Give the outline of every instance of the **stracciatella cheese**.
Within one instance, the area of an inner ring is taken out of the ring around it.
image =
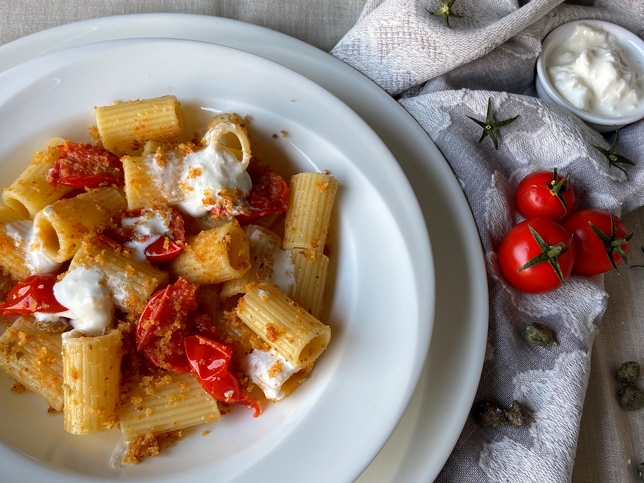
[[[574,106],[589,113],[609,117],[619,117],[644,106],[644,65],[621,46],[616,37],[602,29],[583,24],[575,28],[573,34],[554,49],[547,59],[546,67],[550,81],[559,94]]]
[[[295,289],[296,282],[295,277],[295,269],[290,251],[281,249],[281,240],[274,234],[268,230],[256,225],[249,225],[246,231],[255,259],[261,262],[262,267],[257,274],[257,279],[258,283],[271,283],[277,286],[286,295],[291,297]]]
[[[25,256],[24,262],[26,266],[32,274],[56,272],[61,264],[54,262],[48,258],[40,244],[35,242],[35,238],[34,225],[32,220],[21,220],[5,225],[5,232],[13,239],[16,246],[24,250]]]
[[[72,327],[89,336],[101,335],[111,325],[114,312],[112,299],[103,279],[103,274],[96,267],[88,268],[80,266],[68,272],[63,279],[55,284],[53,288],[55,298],[62,305],[68,309],[67,313],[59,314],[71,318]]]
[[[285,397],[285,393],[281,386],[294,374],[301,368],[294,366],[272,348],[269,352],[255,349],[242,360],[242,367],[247,376],[257,385],[261,388],[266,398],[273,400],[279,400]]]
[[[204,135],[206,144],[203,148],[189,153],[183,153],[180,149],[158,153],[152,153],[142,159],[149,174],[155,179],[160,191],[164,193],[170,205],[178,207],[180,211],[196,218],[206,215],[213,208],[223,201],[220,193],[233,193],[237,191],[245,196],[253,186],[250,176],[246,171],[247,164],[239,161],[234,152],[216,139],[217,125]],[[231,215],[237,214],[233,208]]]

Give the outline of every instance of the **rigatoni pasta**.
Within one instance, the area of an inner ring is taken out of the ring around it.
[[[20,317],[0,337],[0,368],[27,388],[43,397],[50,407],[58,411],[63,410],[63,378],[61,333],[40,332],[27,317]]]
[[[182,133],[183,121],[180,105],[175,96],[170,95],[151,99],[137,100],[118,103],[111,106],[96,107],[96,116],[99,133],[104,146],[109,150],[120,155],[137,153],[144,145],[146,141],[168,142],[174,140]]]
[[[173,204],[178,202],[181,198],[181,193],[175,188],[170,190],[161,188],[157,183],[153,170],[156,163],[161,168],[167,160],[161,147],[157,155],[153,153],[149,154],[152,158],[147,164],[145,156],[125,156],[122,158],[124,174],[126,183],[126,192],[128,203],[128,209],[133,210],[157,204]]]
[[[62,341],[64,407],[64,426],[66,431],[75,434],[90,434],[103,431],[112,427],[117,421],[116,413],[118,405],[120,389],[120,365],[122,353],[121,333],[116,329],[105,335],[92,337],[86,337],[76,331],[63,334]]]
[[[293,176],[290,183],[289,208],[286,214],[285,229],[283,247],[287,249],[307,249],[321,252],[324,248],[329,227],[333,205],[339,184],[332,176],[322,173],[300,173]]]
[[[143,380],[138,380],[123,396],[119,414],[119,418],[122,434],[125,441],[130,442],[144,436],[149,433],[156,434],[163,432],[183,429],[208,422],[213,422],[219,419],[221,414],[216,401],[204,390],[192,374],[183,374],[163,373]]]
[[[79,195],[72,198],[60,200],[44,208],[35,215],[34,220],[35,243],[40,246],[48,258],[55,262],[63,262],[72,258],[80,246],[85,237],[126,207],[126,201],[116,188],[100,188]]]
[[[62,185],[51,186],[47,181],[47,174],[60,156],[60,152],[55,147],[66,142],[60,138],[55,138],[49,144],[44,151],[35,153],[31,162],[22,174],[7,188],[3,191],[2,198],[5,204],[16,211],[23,218],[33,218],[37,212],[66,195],[73,189]]]
[[[331,333],[330,328],[322,323],[303,309],[282,293],[272,284],[259,284],[254,287],[239,301],[236,312],[239,318],[256,334],[280,354],[296,366],[303,367],[313,364],[329,344]]]
[[[32,273],[27,263],[29,258],[28,254],[29,248],[29,240],[23,240],[15,236],[19,233],[25,230],[30,230],[32,226],[32,221],[27,219],[23,219],[19,213],[7,205],[0,205],[0,266],[5,274],[6,273],[14,279],[19,280],[26,278]]]
[[[248,240],[244,232],[236,222],[231,222],[223,226],[205,231],[187,240],[184,249],[171,263],[169,269],[174,275],[181,276],[195,283],[202,284],[210,284],[219,283],[238,278],[246,273],[250,266]]]
[[[324,292],[328,273],[329,258],[313,250],[291,250],[291,255],[294,266],[295,282],[295,290],[292,296],[293,300],[315,317],[319,319],[321,317]]]

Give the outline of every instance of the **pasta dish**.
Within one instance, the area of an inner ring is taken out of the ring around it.
[[[34,155],[30,164],[2,194],[0,209],[0,308],[7,326],[0,338],[0,368],[17,381],[13,391],[29,390],[43,397],[52,412],[62,412],[65,431],[79,435],[119,429],[127,448],[119,462],[136,463],[180,439],[185,429],[219,419],[233,404],[248,407],[257,418],[266,406],[289,395],[309,376],[314,365],[331,340],[331,328],[320,321],[329,262],[325,248],[338,183],[329,173],[297,173],[287,182],[267,164],[252,155],[247,119],[231,113],[215,114],[201,139],[177,143],[184,131],[180,102],[172,95],[159,98],[122,102],[96,108],[95,144],[56,138]]]

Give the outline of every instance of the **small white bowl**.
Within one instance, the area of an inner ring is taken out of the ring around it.
[[[549,78],[546,68],[548,59],[553,50],[561,44],[564,40],[570,36],[578,25],[582,24],[601,29],[611,34],[618,39],[620,47],[628,51],[641,67],[644,63],[644,41],[631,32],[617,25],[605,21],[595,20],[577,20],[560,26],[552,31],[544,40],[542,46],[542,52],[537,60],[536,90],[539,98],[553,102],[569,110],[580,118],[591,127],[599,132],[608,132],[624,126],[644,118],[644,105],[627,115],[616,117],[609,117],[591,113],[574,106],[558,93]]]

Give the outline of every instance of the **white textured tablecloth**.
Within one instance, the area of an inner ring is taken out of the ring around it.
[[[635,466],[644,460],[644,418],[641,412],[628,413],[619,408],[616,401],[615,371],[622,361],[631,360],[644,361],[644,315],[640,308],[644,290],[644,269],[634,269],[608,274],[605,278],[605,288],[610,297],[592,350],[592,367],[580,425],[572,425],[567,436],[579,441],[572,477],[564,467],[552,481],[564,481],[569,477],[575,482],[637,482]],[[128,13],[179,12],[221,16],[260,25],[286,33],[328,51],[353,27],[359,17],[364,20],[378,4],[393,2],[369,2],[368,9],[362,12],[365,0],[270,0],[232,0],[212,1],[188,0],[183,2],[142,0],[66,0],[62,1],[0,0],[0,45],[50,27],[84,19]],[[483,457],[474,455],[466,445],[472,434],[464,434],[441,477],[442,481],[477,481],[476,474],[456,477],[459,467],[480,466]],[[643,264],[644,258],[638,247],[644,246],[644,208],[626,214],[624,220],[635,233],[631,262]],[[626,7],[640,6],[630,17],[640,36],[644,31],[644,3],[640,0],[612,2],[614,8],[627,15]],[[467,79],[460,78],[456,69],[451,76],[441,78],[441,82],[450,82],[449,89],[458,89],[467,84]],[[593,0],[579,0],[568,4],[592,9]],[[473,1],[457,0],[455,8],[466,11]],[[506,2],[498,5],[520,6],[534,2]],[[484,432],[481,436],[488,444],[495,438]],[[434,10],[438,1],[427,0],[426,5]],[[486,63],[478,61],[482,70]],[[527,478],[523,481],[544,481]],[[521,43],[521,36],[513,41]],[[643,164],[644,159],[633,159]],[[432,76],[445,73],[436,71]],[[498,478],[489,481],[505,481]]]

